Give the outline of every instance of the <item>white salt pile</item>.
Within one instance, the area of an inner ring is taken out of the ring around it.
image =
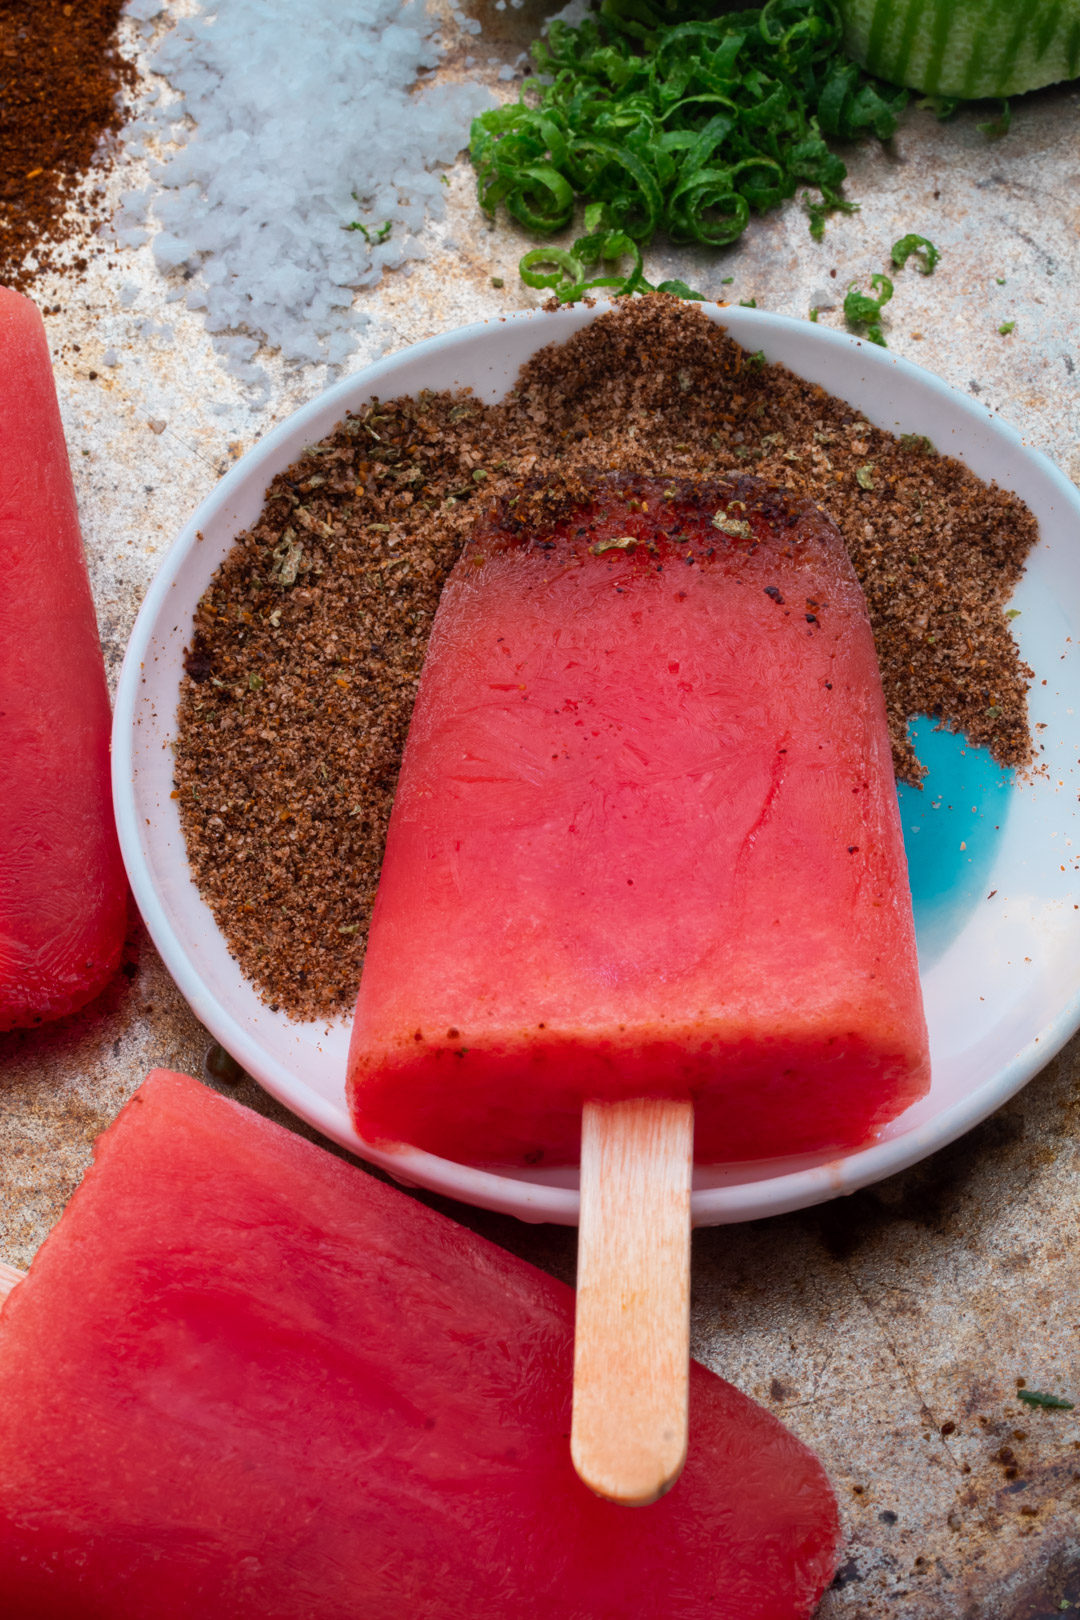
[[[151,170],[160,191],[131,193],[113,225],[119,241],[134,246],[146,238],[147,207],[161,229],[152,242],[157,263],[165,271],[184,269],[187,307],[202,310],[228,367],[247,382],[265,382],[252,357],[264,340],[291,361],[343,361],[368,317],[352,309],[354,292],[424,253],[416,234],[428,217],[442,217],[444,188],[436,165],[450,163],[467,143],[470,119],[493,100],[479,85],[416,86],[418,77],[441,60],[437,23],[417,0],[205,0],[198,15],[178,19],[153,48],[150,64],[176,94],[150,100],[124,135],[131,150],[149,135],[182,143]],[[163,0],[130,0],[126,11],[149,32]],[[476,33],[480,25],[457,14],[458,27]]]

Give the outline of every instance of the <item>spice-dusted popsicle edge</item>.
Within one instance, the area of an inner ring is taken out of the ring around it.
[[[442,594],[402,764],[354,1022],[348,1087],[357,1128],[368,1141],[408,1142],[445,1157],[480,1164],[557,1165],[577,1162],[583,1103],[663,1097],[694,1103],[695,1156],[706,1164],[857,1147],[927,1090],[929,1067],[909,891],[882,691],[865,602],[836,528],[816,506],[747,477],[726,482],[613,475],[544,485],[504,502],[474,533]]]
[[[32,301],[0,287],[0,1031],[28,1027],[74,1012],[99,994],[118,965],[126,924],[126,885],[113,819],[109,772],[109,700],[72,483],[43,322]]]
[[[94,1166],[0,1315],[0,1575],[6,1620],[71,1620],[76,1614],[163,1620],[527,1620],[807,1620],[834,1572],[840,1543],[836,1503],[819,1461],[770,1414],[696,1363],[690,1371],[690,1458],[674,1491],[643,1513],[596,1499],[573,1475],[568,1445],[574,1295],[563,1285],[403,1194],[184,1076],[155,1071],[96,1147]]]

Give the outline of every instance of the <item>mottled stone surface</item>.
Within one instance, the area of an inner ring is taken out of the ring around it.
[[[800,1215],[696,1233],[693,1284],[694,1353],[779,1414],[824,1457],[842,1501],[849,1541],[839,1576],[821,1611],[826,1620],[1037,1620],[1080,1605],[1080,1411],[1029,1411],[1016,1399],[1017,1380],[1080,1398],[1080,1041],[1075,1040],[1015,1100],[957,1144],[880,1186]],[[890,346],[986,401],[1080,480],[1080,254],[1080,93],[1064,87],[1019,102],[1008,140],[989,145],[968,113],[946,126],[915,110],[892,145],[852,151],[850,189],[862,212],[830,223],[824,244],[813,244],[797,205],[754,223],[740,247],[717,256],[655,250],[646,268],[654,280],[675,272],[703,291],[801,317],[817,304],[823,322],[840,326],[842,290],[851,277],[887,267],[890,243],[910,230],[931,236],[943,253],[934,277],[900,271],[886,326]],[[93,261],[87,275],[43,286],[40,301],[62,307],[48,320],[109,672],[114,681],[138,604],[173,535],[232,460],[326,380],[316,367],[287,371],[271,357],[273,401],[258,413],[217,363],[200,317],[172,304],[145,248]],[[34,1034],[0,1036],[0,1258],[26,1265],[88,1163],[91,1141],[156,1063],[200,1073],[211,1041],[184,1004],[135,918],[124,972],[88,1014]],[[363,297],[391,348],[539,299],[516,279],[523,238],[503,223],[490,231],[476,212],[467,164],[452,172],[447,220],[428,229],[429,259]],[[487,76],[518,54],[543,11],[533,4],[520,12],[484,13],[492,28],[480,41],[458,41],[446,71]],[[502,1244],[571,1280],[573,1233],[532,1227],[430,1199]],[[231,1093],[280,1120],[284,1111],[245,1079]],[[140,169],[114,173],[110,185],[139,184]],[[129,310],[118,297],[125,283],[140,288]]]

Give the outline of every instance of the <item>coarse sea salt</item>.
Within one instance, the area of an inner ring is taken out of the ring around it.
[[[147,136],[176,146],[150,165],[155,190],[129,193],[112,225],[119,242],[138,246],[148,215],[159,228],[151,247],[160,270],[184,275],[187,307],[202,311],[228,370],[263,390],[269,381],[253,355],[264,341],[292,362],[344,362],[355,347],[358,329],[370,318],[354,305],[354,293],[425,254],[420,231],[445,211],[441,166],[452,162],[467,142],[471,118],[495,99],[478,84],[417,85],[418,77],[441,61],[438,23],[418,0],[212,0],[194,15],[176,19],[151,48],[149,64],[174,94],[149,96],[124,137],[136,153]],[[148,35],[163,8],[158,0],[129,0],[128,11]],[[475,20],[456,17],[464,32],[477,32]]]

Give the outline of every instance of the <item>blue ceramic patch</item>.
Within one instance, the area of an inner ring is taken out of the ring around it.
[[[986,883],[1009,809],[1014,773],[998,765],[986,749],[971,746],[962,735],[938,727],[934,720],[920,718],[908,728],[914,748],[928,772],[921,790],[900,783],[898,795],[910,877],[919,956],[924,968],[940,956],[960,931],[974,907],[986,898]]]

